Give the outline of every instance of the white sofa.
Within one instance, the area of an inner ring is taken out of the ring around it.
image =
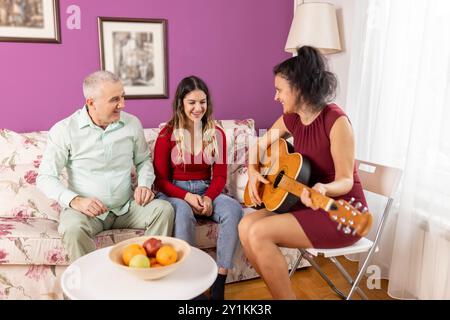
[[[40,161],[46,145],[47,132],[18,133],[0,128],[0,299],[63,299],[59,278],[68,264],[68,258],[57,230],[60,208],[56,202],[45,197],[36,187],[35,182]],[[228,179],[225,192],[242,202],[243,192],[247,179],[245,161],[248,149],[248,138],[254,134],[254,120],[225,120],[217,122],[225,129],[228,145],[228,160],[233,163],[229,165]],[[199,247],[215,258],[215,247],[217,236],[217,224],[210,222],[199,222],[196,228],[196,240]],[[248,262],[239,244],[234,257],[234,267],[229,274],[227,282],[232,282],[254,278],[258,276]],[[102,248],[132,237],[143,234],[143,230],[131,230],[111,230],[100,233],[95,239],[98,248]],[[152,151],[160,128],[145,129],[145,136]],[[297,250],[282,249],[289,265],[293,263],[297,257]],[[253,210],[246,208],[245,213]],[[66,179],[63,173],[62,180]]]

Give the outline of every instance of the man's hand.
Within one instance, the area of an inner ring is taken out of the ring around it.
[[[203,209],[202,214],[208,217],[209,217],[212,215],[213,211],[213,203],[212,199],[207,196],[203,196],[203,202],[204,206]]]
[[[137,187],[135,190],[134,194],[134,198],[137,204],[141,206],[144,206],[151,202],[154,199],[155,195],[149,188],[145,187]]]
[[[201,196],[197,194],[193,194],[188,192],[185,196],[184,200],[191,206],[195,214],[199,215],[203,215],[204,204]]]
[[[95,217],[104,213],[108,212],[109,210],[101,201],[95,198],[85,198],[78,196],[77,196],[70,202],[69,206],[75,210],[80,212],[86,215],[91,217]]]

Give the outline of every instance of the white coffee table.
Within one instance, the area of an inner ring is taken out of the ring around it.
[[[107,247],[90,253],[78,259],[65,270],[61,278],[61,286],[66,297],[73,300],[130,300],[184,300],[191,299],[205,292],[213,283],[217,276],[218,269],[215,261],[203,251],[193,247],[185,263],[172,273],[161,279],[145,281],[137,278],[113,265],[108,258],[108,254],[111,247]]]

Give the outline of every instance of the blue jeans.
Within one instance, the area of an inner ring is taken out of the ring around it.
[[[241,206],[235,199],[223,194],[221,194],[213,200],[213,214],[209,218],[219,224],[219,228],[217,244],[217,261],[218,267],[229,269],[233,267],[232,261],[235,250],[239,240],[238,235],[238,225],[243,215],[243,211]],[[174,237],[182,239],[195,247],[195,228],[196,220],[192,208],[185,200],[177,198],[169,197],[160,192],[157,198],[169,201],[175,209]],[[193,194],[198,194],[203,196],[210,184],[210,180],[193,180],[187,181],[173,180],[173,184]]]

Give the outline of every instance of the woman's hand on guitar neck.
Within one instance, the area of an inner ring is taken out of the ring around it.
[[[318,206],[314,205],[314,204],[311,198],[311,192],[306,188],[304,188],[301,194],[300,198],[303,204],[308,207],[313,209],[314,210],[318,210],[319,208]],[[317,182],[311,189],[323,195],[326,195],[327,190],[324,184],[318,183]]]
[[[258,204],[256,205],[260,206],[262,202],[259,193],[259,187],[260,183],[266,184],[270,182],[262,176],[259,171],[259,168],[257,168],[253,166],[249,166],[248,170],[249,182],[249,195],[251,200],[253,204]]]

